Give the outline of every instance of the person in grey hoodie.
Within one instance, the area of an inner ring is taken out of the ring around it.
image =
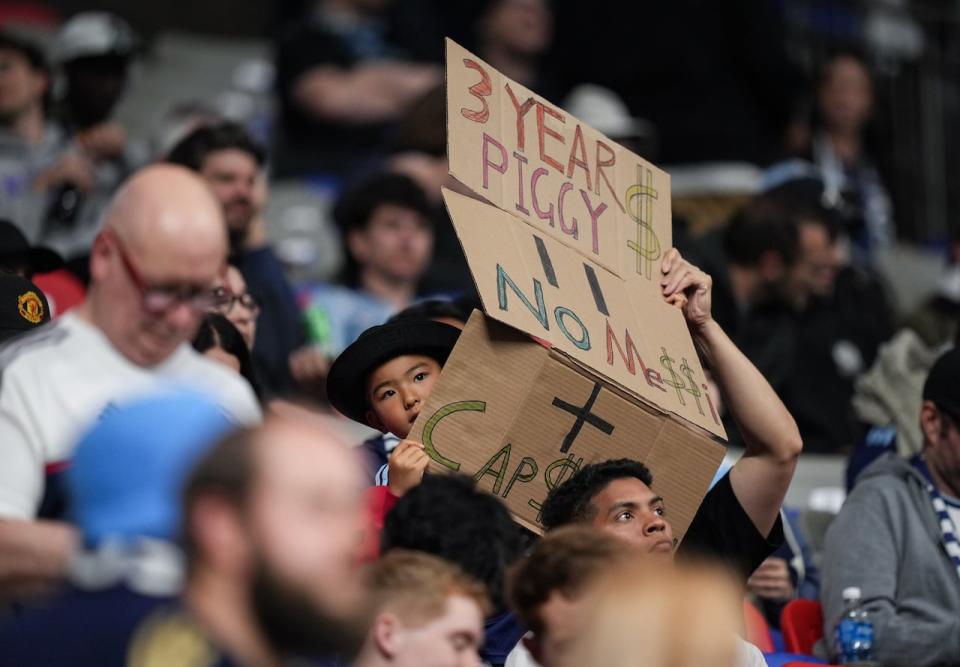
[[[953,349],[938,358],[924,384],[919,420],[923,436],[923,452],[909,460],[892,453],[882,457],[865,469],[826,536],[821,597],[824,613],[825,644],[830,645],[835,623],[843,611],[842,590],[852,586],[859,587],[875,628],[874,658],[886,667],[960,666],[960,544],[957,531],[960,526],[960,349]]]

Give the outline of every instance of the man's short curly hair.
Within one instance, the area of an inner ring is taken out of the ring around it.
[[[541,521],[547,530],[552,530],[561,526],[588,521],[594,516],[595,510],[592,504],[593,499],[613,481],[625,478],[635,478],[652,487],[653,478],[649,469],[643,464],[633,460],[624,458],[587,465],[550,492],[542,507]]]
[[[461,475],[426,475],[422,482],[404,495],[386,517],[381,539],[381,554],[398,548],[428,553],[458,565],[463,571],[485,585],[495,608],[503,609],[506,571],[522,554],[523,539],[521,530],[513,521],[505,505],[496,497],[477,488],[471,478]]]

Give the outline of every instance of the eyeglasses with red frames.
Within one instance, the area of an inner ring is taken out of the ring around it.
[[[117,235],[109,231],[104,231],[102,235],[111,240],[126,272],[141,295],[141,303],[145,311],[155,314],[163,314],[176,305],[185,304],[198,313],[206,312],[213,307],[215,300],[209,288],[196,285],[164,285],[152,284],[146,280],[131,260],[123,244]]]
[[[216,287],[212,292],[214,301],[213,305],[213,309],[223,315],[228,315],[233,308],[235,304],[239,304],[248,310],[254,315],[258,314],[260,310],[260,305],[256,298],[248,292],[242,294],[236,295],[228,289],[223,287]]]

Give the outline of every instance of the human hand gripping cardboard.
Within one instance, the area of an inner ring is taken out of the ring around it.
[[[666,301],[681,308],[688,325],[694,332],[701,329],[712,320],[712,277],[682,258],[678,250],[671,248],[664,257],[661,266],[662,277],[661,282],[662,293]]]
[[[390,457],[388,465],[389,489],[392,494],[401,498],[407,491],[420,484],[430,460],[422,443],[410,440],[403,440],[394,450]]]

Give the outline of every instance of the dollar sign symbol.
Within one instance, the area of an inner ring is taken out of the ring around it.
[[[548,492],[560,485],[568,475],[567,470],[571,476],[579,470],[583,461],[582,457],[574,459],[574,454],[570,453],[566,458],[555,460],[545,469],[544,476]],[[527,504],[538,512],[536,520],[541,521],[540,514],[542,510],[542,503],[532,499],[530,499]]]
[[[693,374],[693,370],[689,365],[686,359],[682,359],[679,369],[680,373],[687,378],[687,383],[674,369],[675,360],[670,357],[666,349],[662,347],[662,355],[660,359],[661,366],[670,374],[670,379],[664,378],[663,383],[672,387],[676,390],[679,401],[681,405],[686,405],[685,399],[683,395],[684,392],[690,394],[694,399],[699,412],[703,416],[703,411],[700,400],[701,393],[694,381]]]
[[[685,388],[683,380],[677,374],[673,367],[674,359],[669,356],[669,354],[665,348],[661,348],[663,353],[660,359],[661,366],[670,374],[671,379],[663,378],[664,384],[672,387],[676,390],[679,401],[681,405],[685,405],[685,401],[682,393]]]
[[[652,172],[647,168],[645,183],[642,165],[637,165],[637,183],[628,188],[625,195],[625,203],[628,214],[636,223],[636,239],[627,241],[627,246],[636,253],[636,272],[650,280],[653,261],[660,257],[660,243],[652,227],[653,213],[653,200],[658,198],[658,192],[653,187]]]

